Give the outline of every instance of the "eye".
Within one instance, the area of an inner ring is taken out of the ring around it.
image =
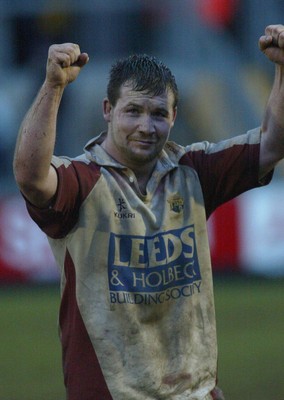
[[[126,110],[127,112],[127,113],[135,115],[135,114],[139,114],[139,109],[135,107],[131,107]]]
[[[167,118],[168,114],[168,112],[163,110],[158,110],[154,112],[153,115],[154,116],[158,118]]]

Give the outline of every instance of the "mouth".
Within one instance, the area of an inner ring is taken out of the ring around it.
[[[152,145],[156,143],[156,141],[143,139],[133,139],[133,141],[138,143],[148,145]]]

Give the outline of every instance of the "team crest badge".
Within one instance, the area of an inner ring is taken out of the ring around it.
[[[175,197],[173,198],[168,200],[168,202],[170,205],[170,209],[174,212],[179,213],[183,210],[184,206],[184,200],[180,197]]]

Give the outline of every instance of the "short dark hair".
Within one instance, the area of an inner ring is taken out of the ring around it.
[[[176,107],[178,100],[178,90],[175,78],[169,68],[155,57],[144,54],[140,55],[135,54],[119,60],[111,67],[107,89],[107,95],[111,105],[115,106],[120,96],[120,90],[122,85],[128,82],[132,84],[135,91],[144,91],[149,94],[156,96],[161,94],[168,90],[171,90],[174,96],[174,102],[173,107]]]

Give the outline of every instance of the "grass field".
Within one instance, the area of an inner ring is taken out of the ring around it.
[[[219,384],[223,389],[227,400],[284,400],[284,347],[283,343],[284,331],[284,322],[283,313],[284,309],[283,280],[266,280],[237,277],[233,279],[218,277],[215,281],[215,295],[219,344]],[[0,319],[1,323],[0,338],[0,400],[65,400],[61,367],[61,352],[57,332],[57,316],[59,304],[59,291],[57,287],[45,287],[22,288],[0,288]]]

